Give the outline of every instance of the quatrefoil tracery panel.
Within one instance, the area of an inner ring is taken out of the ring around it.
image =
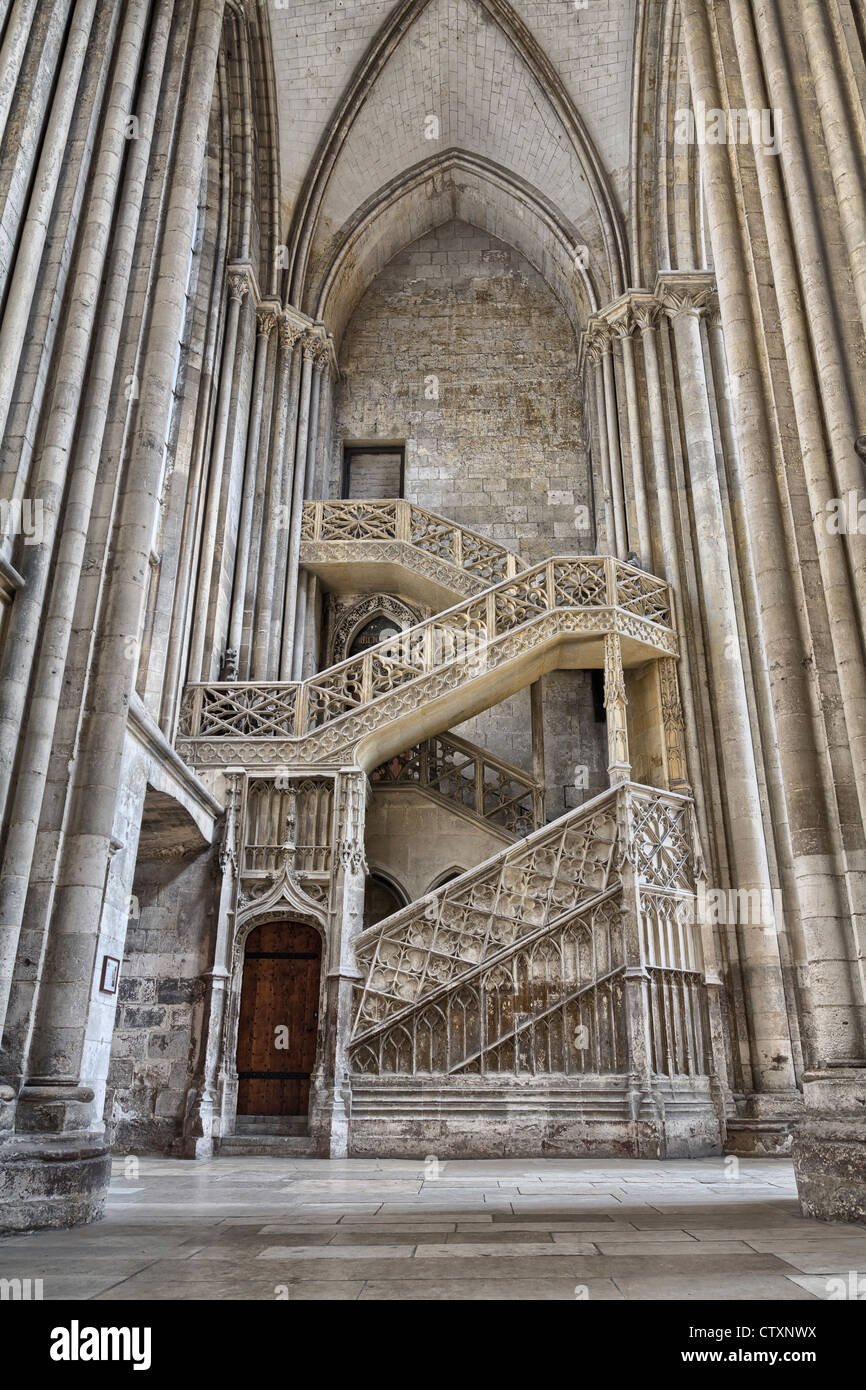
[[[632,832],[637,872],[641,881],[655,888],[693,892],[695,887],[693,872],[690,816],[687,802],[673,803],[660,797],[647,800],[637,797],[634,801],[634,817]]]

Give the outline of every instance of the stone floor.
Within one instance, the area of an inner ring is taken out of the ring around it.
[[[447,1161],[352,1160],[344,1161],[237,1158],[201,1163],[154,1159],[117,1159],[105,1221],[85,1228],[8,1237],[0,1242],[0,1278],[41,1279],[43,1299],[444,1300],[463,1299],[566,1300],[751,1299],[812,1300],[866,1295],[866,1229],[800,1218],[791,1164],[786,1160],[627,1161],[623,1160]]]

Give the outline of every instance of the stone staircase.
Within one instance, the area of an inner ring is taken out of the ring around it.
[[[282,768],[297,776],[371,774],[374,780],[415,783],[485,814],[483,752],[445,731],[558,667],[604,667],[612,789],[545,826],[530,783],[499,790],[505,829],[514,840],[492,858],[352,939],[348,956],[359,977],[343,1052],[354,1153],[473,1153],[472,1124],[484,1125],[485,1152],[498,1131],[505,1152],[693,1153],[718,1146],[720,1113],[714,1081],[717,999],[708,993],[695,902],[701,859],[690,797],[630,782],[624,669],[676,656],[671,596],[664,581],[611,557],[559,556],[526,569],[507,551],[405,502],[306,504],[302,562],[336,587],[401,569],[444,594],[469,589],[470,596],[360,655],[297,683],[201,683],[186,690],[178,742],[182,756],[198,767]],[[236,1134],[222,1141],[220,1153],[299,1151],[306,1137],[238,1119]],[[345,845],[359,814],[357,793],[337,832]],[[439,779],[443,748],[454,776]],[[679,705],[667,690],[667,722]]]
[[[507,1051],[509,1069],[560,1073],[617,1072],[629,1054],[621,986],[630,965],[645,970],[658,1007],[649,1010],[649,1045],[656,1074],[699,1074],[708,1061],[705,1021],[690,994],[703,964],[694,918],[694,825],[688,800],[634,785],[605,792],[360,935],[355,952],[365,982],[357,988],[351,1050],[353,1069],[363,1073],[472,1073],[484,1058],[488,1070],[500,1071]],[[475,1029],[464,1028],[467,989],[476,995]],[[673,971],[682,974],[682,998],[669,998]],[[625,924],[631,910],[640,930],[631,940]],[[636,868],[628,883],[622,865],[633,858]],[[555,1040],[548,1025],[555,1015],[559,1025]],[[500,1007],[516,998],[520,1008]],[[675,940],[666,928],[677,925]]]
[[[521,838],[539,827],[544,819],[544,794],[541,785],[522,769],[453,734],[440,734],[396,755],[372,771],[369,778],[374,790],[416,790],[507,838]]]
[[[308,1133],[308,1120],[306,1116],[238,1116],[235,1125],[235,1134],[220,1138],[218,1152],[221,1157],[277,1157],[294,1158],[315,1157],[317,1150]]]
[[[355,762],[368,771],[419,741],[438,734],[509,697],[550,669],[604,666],[607,637],[616,638],[618,655],[626,668],[678,653],[669,588],[662,580],[610,557],[566,557],[553,558],[491,585],[482,592],[369,649],[302,682],[214,682],[190,684],[185,691],[176,741],[179,753],[194,766],[260,765],[276,763],[317,768]],[[362,540],[352,542],[350,548],[380,544]]]

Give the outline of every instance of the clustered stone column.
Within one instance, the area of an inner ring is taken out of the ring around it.
[[[710,818],[717,785],[729,806],[721,842],[728,854],[716,859],[715,875],[743,896],[736,901],[761,902],[763,912],[753,920],[717,925],[736,961],[748,1016],[748,1052],[743,1060],[750,1116],[764,1143],[797,1110],[798,1100],[781,948],[785,924],[772,915],[776,899],[761,781],[753,737],[753,708],[747,690],[737,594],[733,587],[736,564],[719,473],[724,468],[716,425],[726,381],[708,378],[705,348],[706,319],[715,309],[715,277],[706,271],[661,274],[653,290],[632,290],[590,320],[585,343],[590,359],[602,358],[614,336],[623,346],[630,438],[623,452],[633,474],[627,540],[640,537],[643,564],[658,556],[659,572],[672,584],[681,651],[679,678],[673,662],[660,663],[659,686],[665,755],[671,789],[695,792],[701,830],[708,843],[718,844],[718,817]],[[609,700],[607,686],[617,692],[613,653],[606,650],[606,691],[612,779],[622,780],[625,707],[615,693]],[[675,400],[684,440],[683,478],[679,477],[669,442],[664,400]],[[708,728],[694,684],[695,670],[706,669],[719,715],[715,729]],[[657,337],[669,323],[677,380],[663,378]],[[636,396],[640,388],[633,336],[640,332],[640,363],[647,407],[644,427]],[[602,439],[610,412],[596,376],[597,426]],[[707,783],[707,734],[719,750],[711,781]],[[654,509],[650,510],[644,460],[651,460]],[[697,568],[696,583],[689,576],[690,561]]]
[[[864,806],[864,728],[863,569],[865,537],[859,526],[830,527],[827,514],[835,499],[863,498],[864,488],[853,447],[866,394],[844,363],[861,349],[866,321],[866,258],[862,247],[866,204],[858,175],[866,140],[852,61],[862,73],[862,51],[851,43],[835,7],[808,0],[799,6],[781,6],[777,1],[681,0],[682,34],[693,101],[727,116],[741,94],[750,109],[775,113],[776,148],[757,149],[752,142],[701,143],[698,149],[730,385],[730,415],[736,433],[741,553],[747,552],[768,697],[758,704],[759,734],[765,748],[778,747],[777,775],[772,751],[766,757],[780,864],[788,902],[803,1053],[806,1118],[797,1129],[798,1180],[806,1207],[830,1215],[866,1215],[866,1063],[862,961]],[[835,284],[851,279],[856,315],[840,314]],[[793,53],[802,54],[812,80],[800,79]]]
[[[318,425],[321,376],[326,364],[333,362],[333,349],[321,326],[311,325],[293,310],[284,310],[279,319],[279,356],[270,426],[267,479],[260,494],[256,478],[247,480],[255,499],[251,506],[253,538],[246,545],[248,555],[259,562],[244,571],[235,565],[235,588],[232,601],[232,649],[243,649],[243,630],[248,622],[252,628],[249,662],[243,662],[241,674],[249,679],[289,681],[300,677],[309,582],[298,568],[303,505],[314,484],[318,451]],[[259,476],[264,473],[264,452],[258,464]]]
[[[260,457],[265,396],[265,387],[271,355],[271,344],[278,321],[279,309],[277,304],[266,302],[257,309],[257,331],[251,399],[250,427],[248,431],[242,505],[238,530],[238,542],[235,569],[236,580],[233,590],[227,641],[227,648],[240,653],[243,639],[245,618],[248,612],[246,579],[250,571],[255,525],[261,526],[261,505],[260,477],[266,460]]]
[[[52,206],[83,74],[89,67],[88,100],[99,101],[105,74],[112,73],[96,143],[76,156],[91,165],[91,189],[51,406],[30,485],[42,489],[50,520],[46,543],[30,550],[33,585],[25,602],[16,606],[3,657],[24,661],[38,625],[41,644],[36,670],[36,702],[27,700],[26,719],[30,753],[25,776],[3,785],[15,798],[3,880],[3,1013],[24,909],[23,875],[33,877],[35,838],[55,736],[62,682],[70,684],[66,656],[81,588],[100,458],[146,181],[151,177],[151,147],[177,124],[154,268],[159,291],[129,393],[130,425],[99,618],[99,645],[90,674],[86,713],[66,775],[74,779],[56,861],[56,884],[45,922],[29,936],[39,970],[29,994],[30,1026],[22,1027],[17,1015],[27,990],[7,1017],[3,1066],[18,1091],[15,1133],[3,1153],[13,1197],[21,1196],[20,1221],[86,1220],[100,1209],[108,1169],[101,1111],[117,1001],[100,986],[105,956],[122,957],[128,902],[128,887],[144,785],[124,777],[127,720],[136,680],[143,612],[152,572],[152,548],[166,468],[165,422],[171,419],[177,362],[187,310],[187,289],[224,13],[224,0],[200,0],[174,22],[174,5],[162,0],[113,9],[114,32],[92,28],[95,6],[78,0],[67,35],[16,268],[2,328],[4,370],[17,370],[16,336],[28,321],[37,265],[52,218]],[[4,682],[6,730],[23,693],[18,682]],[[126,139],[133,92],[137,99],[138,140]],[[117,836],[121,788],[132,834]],[[190,57],[181,80],[170,35]],[[155,132],[156,100],[164,102],[165,130]],[[56,540],[60,496],[66,489],[62,539]]]
[[[280,678],[284,680],[299,679],[301,662],[307,591],[307,577],[300,574],[299,565],[303,504],[312,483],[318,439],[318,408],[322,372],[329,357],[328,342],[309,331],[303,341],[303,368],[300,387],[299,414],[289,528],[289,543],[286,567],[283,627],[280,666]]]

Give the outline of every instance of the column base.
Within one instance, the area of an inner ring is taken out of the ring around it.
[[[793,1154],[798,1193],[803,1214],[823,1220],[866,1223],[866,1066],[848,1066],[805,1074],[804,1079],[806,1113],[795,1129]]]
[[[726,1117],[724,1153],[744,1157],[777,1157],[791,1155],[794,1128],[803,1112],[803,1098],[799,1090],[774,1094],[758,1093],[734,1096],[735,1113]]]
[[[61,1228],[94,1222],[102,1217],[110,1176],[111,1160],[104,1136],[78,1133],[59,1136],[10,1135],[0,1138],[0,1232],[25,1231],[52,1227]]]
[[[328,1085],[320,1082],[315,1086],[310,1111],[310,1138],[320,1156],[334,1159],[347,1158],[349,1153],[350,1108],[351,1100],[346,1085]]]
[[[866,1119],[839,1120],[814,1118],[797,1125],[793,1148],[794,1167],[801,1209],[804,1215],[827,1221],[846,1221],[866,1224]]]

